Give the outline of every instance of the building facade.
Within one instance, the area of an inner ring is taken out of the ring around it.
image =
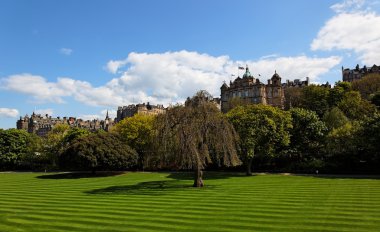
[[[344,69],[342,65],[342,80],[347,82],[351,82],[362,79],[364,76],[372,73],[376,73],[380,74],[380,67],[374,64],[372,67],[368,68],[365,66],[362,67],[364,68],[360,68],[358,64],[355,68],[356,69],[347,69],[349,68]]]
[[[221,87],[221,111],[225,113],[231,109],[230,101],[234,98],[240,98],[244,103],[272,105],[280,108],[284,108],[285,96],[284,92],[286,88],[299,87],[307,86],[309,84],[309,80],[307,77],[306,81],[301,81],[297,79],[293,81],[288,81],[285,83],[281,83],[281,78],[277,72],[275,71],[274,75],[268,80],[267,84],[260,82],[260,80],[252,76],[250,72],[248,67],[246,67],[246,70],[242,78],[238,77],[233,81],[230,81],[229,87],[225,82]]]
[[[94,120],[86,120],[78,119],[74,117],[65,117],[61,118],[59,117],[53,118],[47,114],[44,116],[34,113],[30,116],[26,115],[20,118],[16,123],[17,129],[25,130],[30,133],[34,133],[40,136],[45,136],[56,126],[62,124],[68,125],[71,127],[83,128],[92,131],[102,130],[109,131],[114,124],[114,120],[110,118],[109,119],[108,110],[105,120],[92,119]]]
[[[134,104],[126,106],[118,107],[117,113],[116,122],[119,122],[125,118],[134,116],[135,114],[154,115],[160,114],[165,112],[166,110],[163,105],[150,105],[149,102],[147,104],[143,103],[134,105]]]

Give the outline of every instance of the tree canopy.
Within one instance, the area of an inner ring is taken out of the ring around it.
[[[200,91],[190,99],[187,100],[185,106],[175,106],[168,109],[166,113],[158,116],[155,125],[157,132],[156,141],[159,145],[158,149],[159,159],[161,166],[167,166],[180,169],[194,169],[194,187],[203,187],[202,171],[207,165],[213,162],[227,166],[232,166],[240,164],[235,147],[237,140],[237,135],[232,126],[221,113],[214,103],[210,101],[212,99],[208,93],[204,91]]]

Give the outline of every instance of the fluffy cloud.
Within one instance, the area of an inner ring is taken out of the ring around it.
[[[329,51],[334,49],[349,50],[353,51],[359,55],[359,59],[363,64],[371,65],[379,62],[380,58],[380,17],[376,12],[371,12],[369,8],[363,9],[365,6],[364,1],[346,1],[340,4],[336,4],[331,7],[339,13],[326,22],[326,23],[318,33],[318,37],[312,41],[311,48],[313,50],[325,50]]]
[[[108,71],[113,74],[116,74],[120,68],[121,68],[127,64],[128,62],[128,60],[110,60],[107,64],[105,68]]]
[[[257,61],[233,61],[227,56],[216,57],[195,52],[183,51],[177,52],[171,52],[150,54],[146,53],[130,53],[124,61],[111,61],[119,64],[128,65],[127,69],[117,78],[111,80],[103,86],[95,87],[88,82],[76,80],[69,78],[58,78],[56,82],[50,82],[42,77],[29,74],[12,75],[2,80],[3,88],[32,96],[38,102],[49,102],[64,103],[64,98],[70,96],[80,102],[88,105],[112,107],[142,102],[149,102],[153,104],[167,104],[179,102],[183,102],[188,96],[192,96],[195,92],[202,89],[208,91],[215,96],[219,96],[221,83],[230,79],[232,74],[238,75],[238,65],[247,64],[250,68],[252,74],[257,77],[261,74],[260,78],[263,83],[273,75],[275,70],[285,79],[290,79],[310,77],[312,81],[317,81],[319,76],[327,72],[341,61],[340,57],[312,58],[304,56],[288,57],[271,56],[267,58],[262,58]],[[114,69],[116,73],[120,66]]]
[[[72,49],[68,48],[62,48],[59,50],[61,54],[69,56],[69,54],[70,56],[73,51]]]
[[[19,115],[19,111],[17,109],[5,108],[0,108],[0,117],[14,118],[18,116]]]

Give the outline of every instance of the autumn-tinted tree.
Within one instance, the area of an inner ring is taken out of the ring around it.
[[[237,107],[226,114],[229,120],[234,126],[240,137],[240,141],[243,160],[246,166],[246,175],[252,175],[252,162],[255,155],[267,155],[265,154],[273,155],[277,147],[288,145],[290,141],[289,130],[291,127],[291,118],[289,113],[278,108],[266,105],[250,105]]]
[[[139,154],[139,168],[144,169],[144,164],[145,158],[151,153],[153,137],[154,133],[153,128],[153,123],[156,116],[150,115],[137,114],[132,117],[126,118],[116,124],[112,130],[120,134],[124,141]]]
[[[72,141],[66,150],[59,156],[59,163],[61,168],[69,170],[84,170],[93,172],[100,170],[125,170],[134,166],[137,164],[137,153],[121,140],[121,139],[118,135],[111,133],[96,133],[86,136],[80,137]]]
[[[57,124],[47,135],[45,139],[44,137],[44,146],[43,144],[45,154],[51,162],[51,168],[57,168],[58,159],[59,155],[63,152],[64,148],[64,138],[70,129],[70,126],[66,124]]]
[[[380,91],[380,74],[369,74],[367,75],[361,79],[353,82],[352,85],[352,89],[357,91],[360,92],[361,96],[365,99],[369,100],[371,95],[379,91]]]
[[[200,91],[190,99],[187,100],[185,106],[177,106],[169,108],[166,113],[158,116],[155,122],[155,127],[157,131],[156,139],[157,139],[159,159],[161,166],[182,169],[194,169],[194,187],[203,187],[202,170],[213,161],[228,166],[240,164],[235,147],[237,141],[235,132],[232,126],[221,113],[213,102],[209,102],[212,98],[206,91]]]

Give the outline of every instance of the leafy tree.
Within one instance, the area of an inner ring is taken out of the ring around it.
[[[271,155],[279,147],[288,145],[290,141],[289,130],[291,127],[291,118],[289,113],[281,110],[278,108],[266,105],[259,104],[257,105],[252,105],[236,107],[236,108],[227,113],[227,117],[234,126],[240,137],[240,143],[246,168],[246,175],[252,175],[252,162],[255,154],[263,155],[267,154]]]
[[[328,129],[330,130],[338,128],[344,125],[349,122],[349,120],[345,115],[338,107],[335,107],[330,110],[331,111],[326,112],[323,118],[323,120],[325,123]]]
[[[300,107],[302,102],[302,88],[287,88],[284,90],[285,98],[285,109],[290,109],[296,107]]]
[[[45,154],[51,162],[52,169],[57,167],[57,165],[59,155],[63,152],[65,147],[64,144],[64,139],[66,135],[69,131],[70,130],[70,126],[66,124],[58,124],[48,133],[46,138],[44,140],[44,152]]]
[[[183,169],[194,169],[194,187],[203,187],[202,171],[207,165],[213,162],[222,163],[227,166],[240,164],[235,147],[236,141],[236,134],[232,126],[221,113],[213,102],[211,102],[212,96],[205,91],[200,91],[190,99],[187,100],[185,106],[176,106],[168,109],[166,113],[158,116],[155,125],[157,132],[156,138],[159,145],[158,153],[161,166]]]
[[[376,105],[379,110],[380,106],[380,91],[377,92],[373,94],[372,94],[370,99],[372,103],[372,104]]]
[[[353,82],[352,85],[352,89],[360,92],[361,96],[365,99],[369,100],[371,95],[379,91],[380,91],[380,74],[369,74],[367,75],[361,79]]]
[[[68,130],[64,130],[63,137],[62,139],[63,145],[67,145],[68,144],[72,141],[78,138],[90,135],[91,133],[88,129],[73,127],[75,128],[69,128]]]
[[[339,109],[349,118],[355,120],[359,120],[366,116],[370,117],[374,114],[376,110],[375,106],[371,104],[366,100],[362,99],[358,91],[350,91],[345,93],[342,100],[338,105]]]
[[[136,165],[138,156],[136,152],[123,142],[118,135],[111,133],[97,133],[77,138],[71,142],[68,148],[60,155],[59,160],[60,167],[64,169],[75,170],[90,170],[94,173],[98,170],[124,170],[132,167]]]
[[[290,145],[293,154],[296,158],[296,162],[311,162],[314,160],[319,159],[319,151],[322,147],[324,143],[324,139],[327,133],[327,129],[324,123],[321,121],[316,113],[310,110],[299,108],[294,108],[290,110],[292,121],[293,127],[291,130],[291,141]]]
[[[11,129],[5,130],[0,129],[0,169],[14,169],[19,167],[23,156],[30,154],[33,150],[33,140],[29,133],[24,130]]]
[[[329,88],[323,86],[311,85],[306,87],[302,88],[302,96],[301,107],[316,112],[319,117],[322,117],[324,114],[329,108]]]
[[[153,123],[156,116],[150,115],[137,114],[132,117],[126,118],[118,123],[113,127],[113,131],[115,131],[121,135],[121,136],[127,143],[130,147],[136,150],[139,155],[139,164],[140,168],[144,169],[144,164],[145,158],[151,151],[154,132],[153,127]]]

